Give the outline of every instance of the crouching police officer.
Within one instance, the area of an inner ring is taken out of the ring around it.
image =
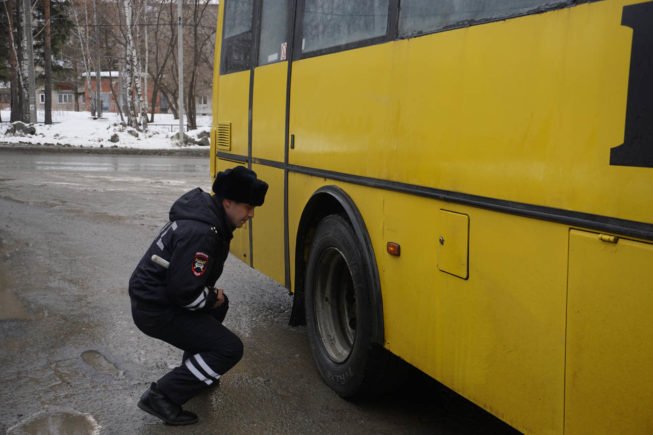
[[[214,384],[243,357],[243,345],[240,339],[222,324],[228,308],[228,298],[216,285],[227,258],[233,231],[254,216],[254,208],[263,204],[268,187],[267,183],[257,178],[256,173],[241,166],[218,173],[212,187],[214,196],[197,188],[180,197],[172,206],[169,215],[169,223],[165,225],[140,261],[128,282],[134,322],[141,331],[150,336],[164,341],[184,351],[182,363],[151,385],[138,402],[138,407],[171,425],[195,424],[199,420],[194,413],[182,409],[182,405],[201,391]]]

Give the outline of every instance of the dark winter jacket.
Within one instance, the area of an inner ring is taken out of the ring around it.
[[[180,197],[171,208],[169,216],[170,222],[165,225],[138,264],[129,281],[129,293],[134,307],[151,310],[166,309],[175,306],[194,311],[211,309],[216,301],[214,287],[223,270],[224,263],[228,255],[230,242],[233,236],[233,229],[229,224],[221,204],[213,197],[198,187]],[[169,262],[168,268],[151,261],[154,254]]]

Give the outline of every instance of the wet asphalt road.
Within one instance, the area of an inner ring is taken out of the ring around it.
[[[241,337],[246,347],[243,361],[224,377],[219,388],[196,397],[185,406],[199,415],[200,424],[182,428],[168,427],[136,408],[137,399],[150,383],[181,362],[181,351],[140,333],[132,323],[126,287],[130,273],[159,228],[166,222],[169,206],[182,193],[198,185],[208,191],[210,184],[207,157],[99,155],[63,152],[27,152],[0,148],[0,433],[205,434],[323,434],[461,434],[512,433],[505,425],[452,393],[415,373],[396,394],[353,403],[342,400],[322,383],[312,362],[304,328],[287,326],[292,300],[285,289],[231,257],[220,282],[230,297],[231,307],[225,323]]]

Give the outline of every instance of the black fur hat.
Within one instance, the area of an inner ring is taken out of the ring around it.
[[[237,202],[246,203],[255,206],[261,206],[264,202],[265,196],[268,189],[268,183],[258,179],[255,172],[243,166],[237,166],[218,173],[213,184],[212,189],[216,196],[221,199],[229,199]]]

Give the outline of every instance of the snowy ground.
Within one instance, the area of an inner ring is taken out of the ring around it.
[[[105,113],[101,119],[93,119],[89,112],[53,112],[53,125],[46,125],[39,123],[35,125],[36,135],[16,135],[6,134],[7,129],[12,125],[7,121],[11,118],[9,110],[3,110],[1,114],[0,133],[0,143],[44,145],[56,145],[96,148],[170,149],[179,147],[175,136],[179,129],[179,121],[174,119],[171,114],[155,114],[154,122],[148,126],[148,132],[138,132],[122,126],[119,115],[114,113]],[[195,141],[199,135],[210,133],[211,116],[198,116],[197,121],[199,128],[195,130],[187,131],[187,135]],[[44,112],[38,112],[38,119],[41,123],[44,119]],[[198,145],[189,145],[188,147],[202,148]],[[110,141],[112,136],[119,141],[115,142]]]

